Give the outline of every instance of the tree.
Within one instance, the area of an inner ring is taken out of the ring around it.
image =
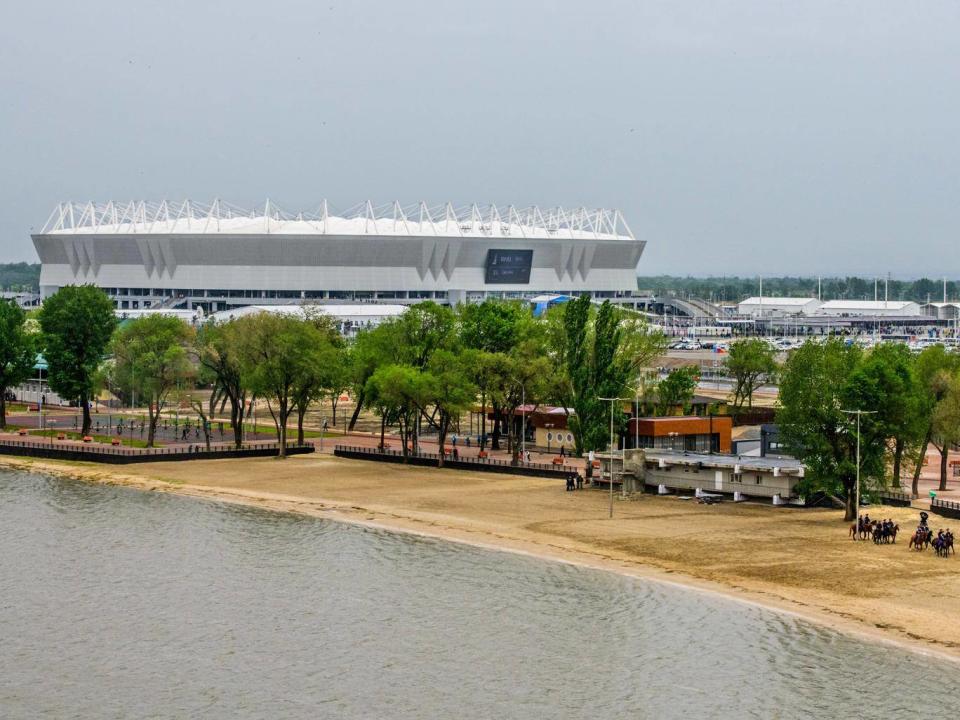
[[[6,427],[6,394],[9,388],[20,384],[29,378],[36,363],[36,341],[34,336],[25,330],[26,314],[15,302],[0,301],[0,428]]]
[[[550,365],[537,336],[520,342],[511,352],[501,355],[500,373],[502,378],[499,403],[509,421],[509,447],[514,465],[518,463],[521,441],[521,435],[526,429],[523,425],[523,417],[518,423],[517,412],[522,403],[535,407],[547,396]]]
[[[400,328],[397,320],[390,320],[375,327],[361,330],[354,339],[350,352],[349,378],[356,404],[348,426],[348,430],[353,430],[363,407],[375,407],[378,401],[368,401],[366,394],[369,380],[377,369],[398,362],[397,349],[400,342]]]
[[[476,395],[476,387],[472,382],[463,360],[463,356],[447,350],[441,350],[434,353],[420,379],[421,387],[419,402],[421,412],[425,412],[428,406],[434,408],[437,414],[439,459],[438,464],[443,467],[445,442],[452,419],[459,417],[474,402]]]
[[[94,376],[101,363],[117,323],[113,303],[103,291],[91,285],[65,286],[46,299],[39,312],[39,320],[42,332],[43,353],[48,365],[49,386],[62,397],[78,400],[82,410],[82,434],[89,434],[91,425],[90,408]]]
[[[642,317],[629,314],[606,301],[593,313],[589,296],[583,295],[548,312],[546,334],[551,348],[553,368],[563,374],[551,383],[551,394],[566,407],[572,407],[575,413],[568,421],[575,438],[577,454],[606,446],[609,436],[605,406],[599,397],[617,397],[631,391],[642,371],[665,347],[664,337],[658,332],[651,332]],[[557,312],[562,313],[562,329],[548,316]],[[617,422],[622,425],[622,415]]]
[[[774,348],[762,338],[745,338],[731,343],[725,363],[728,374],[734,379],[733,407],[735,412],[743,408],[744,401],[751,409],[753,393],[764,384],[771,381],[777,370]]]
[[[131,321],[118,330],[112,342],[115,384],[134,392],[148,402],[148,429],[147,446],[153,448],[157,423],[171,391],[196,373],[187,352],[194,339],[194,330],[175,316],[149,315]]]
[[[379,367],[368,380],[367,393],[369,397],[376,398],[376,402],[382,407],[381,418],[392,415],[398,420],[400,431],[403,457],[405,462],[408,458],[411,440],[416,441],[413,432],[414,423],[426,401],[426,393],[423,381],[423,374],[416,368],[410,365],[395,364]]]
[[[932,414],[931,422],[933,443],[941,453],[939,491],[947,491],[948,463],[948,456],[950,448],[960,442],[960,376],[955,372],[941,371],[936,378],[939,399]]]
[[[879,402],[876,422],[881,425],[891,459],[893,487],[899,487],[904,455],[922,440],[926,428],[925,420],[920,413],[919,392],[914,369],[914,357],[906,345],[899,343],[883,343],[872,349],[859,365],[857,381],[870,385]]]
[[[658,403],[661,414],[667,415],[676,407],[683,408],[691,402],[700,379],[699,368],[689,365],[675,368],[669,372],[667,376],[658,383],[657,388]]]
[[[287,426],[290,415],[296,408],[297,393],[302,390],[305,376],[313,371],[313,365],[317,360],[317,349],[323,341],[320,331],[309,321],[264,312],[246,316],[234,321],[243,339],[240,358],[241,378],[255,396],[264,398],[274,422],[279,444],[278,457],[286,458]]]
[[[949,388],[949,376],[955,373],[960,362],[957,356],[946,352],[944,346],[937,344],[924,349],[915,360],[916,379],[920,390],[917,397],[918,411],[922,419],[922,438],[918,446],[912,486],[912,492],[915,497],[918,493],[919,478],[928,446],[935,439],[934,416],[938,405],[945,397]],[[945,481],[941,477],[941,485]]]
[[[230,403],[230,421],[234,436],[234,444],[238,449],[242,447],[244,434],[244,418],[248,389],[241,374],[242,333],[235,321],[217,325],[209,322],[198,329],[193,351],[198,365],[212,376],[213,392],[211,398],[211,409],[215,406],[220,398]]]
[[[856,426],[844,409],[878,410],[880,404],[876,387],[861,373],[856,373],[862,360],[862,351],[855,345],[848,345],[840,340],[830,340],[823,344],[807,343],[789,355],[781,378],[777,418],[782,440],[794,455],[803,462],[806,469],[804,491],[820,490],[845,496],[845,519],[853,520],[855,515],[856,453],[857,439]],[[882,477],[884,457],[884,428],[878,415],[862,415],[860,428],[861,448],[861,473],[867,477]]]

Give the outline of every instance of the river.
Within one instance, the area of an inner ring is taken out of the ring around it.
[[[6,718],[650,718],[765,718],[942,716],[957,707],[954,664],[849,637],[791,617],[695,591],[537,559],[293,515],[18,472],[0,471],[0,717]]]

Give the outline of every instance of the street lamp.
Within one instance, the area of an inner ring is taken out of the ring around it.
[[[610,454],[609,487],[609,518],[613,518],[613,479],[614,457],[614,404],[617,402],[623,402],[630,399],[612,397],[610,398],[598,397],[598,400],[610,402]]]
[[[856,531],[853,536],[855,540],[859,540],[860,522],[859,518],[860,498],[860,441],[861,441],[860,428],[861,414],[875,414],[877,411],[866,411],[859,409],[855,410],[841,410],[841,412],[850,415],[856,415],[857,438],[856,451],[856,471],[855,494],[855,517],[854,519]]]

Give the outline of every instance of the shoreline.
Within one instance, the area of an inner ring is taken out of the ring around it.
[[[680,571],[658,567],[650,563],[615,556],[597,549],[576,548],[556,542],[546,542],[423,518],[397,508],[365,507],[357,501],[198,484],[144,475],[87,463],[74,463],[0,456],[0,467],[33,472],[100,484],[126,487],[149,492],[164,492],[187,497],[335,521],[388,532],[407,534],[499,552],[503,552],[655,582],[676,588],[694,591],[782,614],[869,642],[895,647],[926,656],[960,663],[960,647],[910,633],[907,629],[870,622],[851,613],[728,582],[705,579]]]

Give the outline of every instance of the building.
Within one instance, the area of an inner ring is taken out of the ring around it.
[[[737,305],[737,312],[742,315],[748,315],[756,317],[771,316],[812,315],[823,303],[816,298],[790,297],[749,297]]]
[[[816,310],[815,314],[820,316],[839,317],[851,317],[860,316],[902,318],[921,317],[923,314],[918,303],[912,301],[858,300],[832,300],[824,303]]]
[[[369,201],[343,213],[333,213],[324,200],[314,213],[287,213],[271,202],[249,211],[218,200],[206,205],[187,200],[182,202],[61,203],[40,232],[31,236],[42,264],[40,284],[44,298],[65,285],[91,283],[106,290],[120,309],[199,306],[209,313],[245,305],[288,304],[292,302],[378,302],[408,304],[430,299],[447,305],[491,296],[527,298],[542,294],[590,294],[597,298],[628,298],[636,291],[636,270],[645,242],[635,238],[618,210],[464,207],[390,204],[374,207]]]
[[[679,416],[677,417],[644,417],[630,418],[624,439],[627,448],[668,449],[678,451],[710,452],[729,453],[731,449],[731,441],[733,422],[731,416]]]
[[[804,465],[796,459],[784,457],[766,457],[680,452],[652,449],[628,450],[621,453],[614,453],[612,458],[613,484],[625,483],[625,488],[634,491],[644,488],[649,491],[662,493],[721,494],[739,496],[743,498],[772,498],[776,504],[799,500],[797,488],[804,476]],[[600,482],[607,483],[610,476],[611,454],[601,453],[596,456],[601,461]]]
[[[940,320],[956,320],[960,315],[960,303],[956,302],[931,302],[921,306],[921,312],[924,316]]]
[[[369,304],[334,305],[330,304],[280,305],[251,305],[217,312],[209,316],[212,322],[225,322],[248,315],[263,312],[292,316],[300,319],[304,319],[315,313],[333,318],[341,334],[345,337],[354,337],[359,330],[377,326],[383,322],[401,316],[407,309],[406,305],[374,303]]]

